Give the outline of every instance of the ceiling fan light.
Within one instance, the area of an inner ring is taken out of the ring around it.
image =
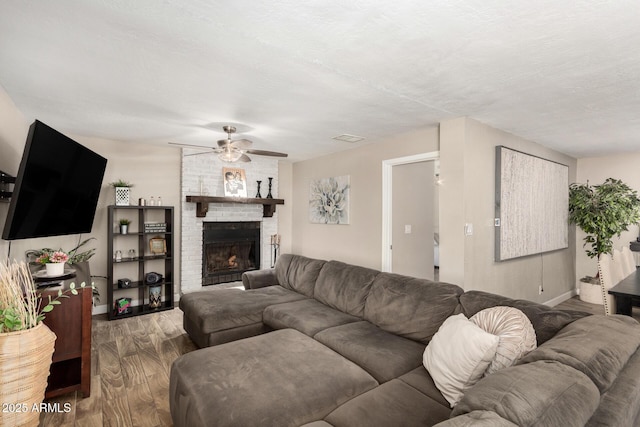
[[[225,151],[219,154],[218,153],[218,157],[221,161],[232,163],[230,162],[235,162],[239,160],[243,153],[241,151],[233,150],[225,150]]]

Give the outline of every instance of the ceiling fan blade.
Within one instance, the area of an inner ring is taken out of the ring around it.
[[[266,156],[283,157],[288,157],[288,154],[279,152],[260,150],[253,150],[249,149],[251,150],[245,150],[246,153],[251,154]]]
[[[226,147],[229,143],[230,145],[231,140],[227,139],[223,139],[225,140],[218,140],[217,142],[217,146],[221,148]]]
[[[251,159],[246,154],[242,154],[242,156],[236,161],[239,162],[251,162]]]
[[[252,146],[252,141],[245,139],[240,139],[238,140],[233,140],[230,145],[235,148],[240,149],[247,149]]]
[[[209,150],[211,151],[202,152],[198,153],[184,154],[185,158],[187,156],[194,156],[206,154],[211,154],[215,152],[213,151]]]
[[[199,148],[206,149],[210,149],[213,147],[207,146],[191,144],[179,143],[172,142],[168,142],[168,144],[173,145],[183,146]]]

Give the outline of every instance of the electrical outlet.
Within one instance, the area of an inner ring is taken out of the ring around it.
[[[539,288],[538,292],[540,296],[542,294],[544,290],[543,291],[543,286],[541,285],[539,285]]]

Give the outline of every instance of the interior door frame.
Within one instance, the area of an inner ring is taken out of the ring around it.
[[[437,161],[440,157],[439,151],[430,152],[397,158],[384,160],[382,164],[382,264],[381,272],[392,272],[392,251],[391,247],[392,239],[392,198],[393,166],[409,164],[430,161]]]

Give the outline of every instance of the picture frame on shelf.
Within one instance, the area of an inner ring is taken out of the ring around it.
[[[238,197],[247,198],[247,189],[246,174],[244,169],[223,167],[223,175],[224,197]]]
[[[165,255],[167,251],[166,239],[165,239],[161,237],[154,237],[149,240],[150,250],[151,254],[154,255]]]
[[[161,307],[162,301],[161,295],[162,291],[162,286],[160,285],[154,285],[149,287],[149,308],[155,309]]]

